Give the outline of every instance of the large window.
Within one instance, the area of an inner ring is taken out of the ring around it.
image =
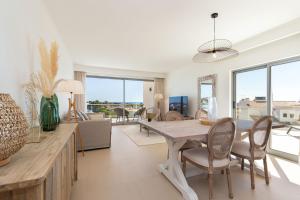
[[[236,73],[235,74],[235,115],[237,119],[254,120],[263,115],[267,115],[267,68],[263,66],[254,70],[249,70]]]
[[[234,87],[233,96],[233,106],[234,116],[238,119],[255,120],[264,115],[272,115],[274,122],[285,125],[285,127],[272,130],[269,147],[269,152],[280,156],[294,160],[298,160],[300,148],[299,141],[295,136],[300,136],[300,81],[299,77],[300,71],[300,61],[296,59],[285,61],[267,64],[263,66],[233,72]]]
[[[111,118],[114,123],[124,123],[137,121],[138,116],[139,112],[137,112],[145,106],[150,106],[148,105],[144,105],[144,97],[149,99],[149,94],[145,94],[150,90],[144,90],[146,84],[149,87],[153,81],[139,80],[124,79],[104,77],[100,77],[88,76],[86,80],[86,90],[87,108],[88,112],[98,113],[102,113],[106,118]],[[148,103],[150,101],[146,99]]]

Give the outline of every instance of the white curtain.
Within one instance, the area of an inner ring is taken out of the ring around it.
[[[84,72],[78,71],[74,71],[74,79],[82,82],[82,83],[84,90],[84,94],[78,95],[79,94],[75,95],[74,96],[74,97],[76,101],[76,107],[78,111],[86,112],[86,103],[85,99],[86,83],[86,73]]]
[[[165,94],[164,83],[164,79],[162,78],[155,78],[154,81],[154,97],[163,95],[162,96],[162,99],[154,99],[154,106],[156,113],[159,109],[162,119],[164,119],[165,109]],[[159,107],[158,109],[158,105],[159,103]]]

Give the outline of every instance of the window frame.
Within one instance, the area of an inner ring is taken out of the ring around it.
[[[236,118],[236,75],[239,73],[267,68],[267,114],[271,116],[272,116],[272,97],[271,99],[272,93],[272,67],[274,66],[291,63],[294,62],[299,62],[300,60],[300,56],[295,56],[297,57],[293,57],[279,60],[271,62],[267,62],[262,64],[234,70],[231,71],[232,80],[231,78],[232,83],[231,102],[232,100],[231,107],[231,112],[233,117]],[[289,153],[276,150],[271,148],[272,136],[270,136],[269,144],[268,144],[267,148],[267,152],[274,155],[287,159],[298,162],[300,157],[300,153],[299,151],[299,155],[294,155]],[[299,142],[300,144],[300,139]]]

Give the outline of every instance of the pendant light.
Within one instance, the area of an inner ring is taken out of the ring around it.
[[[199,63],[207,63],[219,61],[239,54],[237,50],[232,49],[232,44],[229,40],[225,39],[216,39],[216,23],[215,23],[217,16],[218,18],[218,13],[213,13],[212,12],[211,17],[214,21],[214,39],[205,43],[198,48],[198,53],[193,57],[193,61]]]

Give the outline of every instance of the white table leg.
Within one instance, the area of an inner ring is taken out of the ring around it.
[[[160,165],[160,172],[164,174],[175,187],[180,191],[183,196],[184,200],[198,200],[197,194],[193,191],[193,189],[189,186],[185,177],[182,171],[178,158],[179,149],[185,144],[186,140],[176,141],[171,140],[167,138],[166,139],[169,150],[169,158],[165,163]]]

